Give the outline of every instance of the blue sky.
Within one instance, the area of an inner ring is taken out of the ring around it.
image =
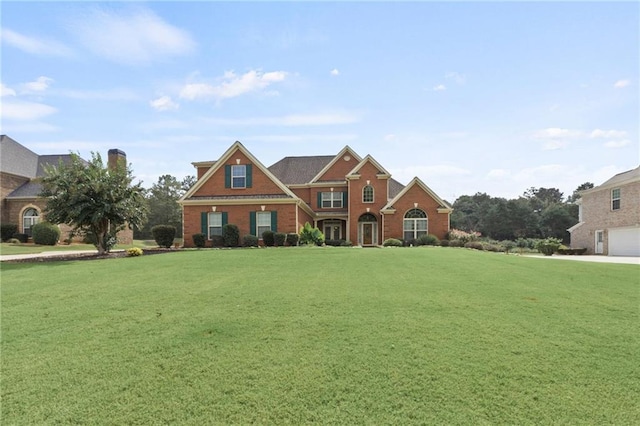
[[[288,155],[335,155],[347,144],[363,157],[370,154],[405,185],[416,175],[447,201],[480,192],[512,199],[531,187],[556,187],[568,195],[585,180],[600,184],[612,175],[639,165],[639,4],[635,2],[469,2],[345,2],[239,2],[47,2],[1,2],[2,93],[1,131],[39,154],[78,152],[84,157],[116,147],[125,151],[137,178],[149,187],[164,173],[180,178],[195,173],[191,162],[216,159],[237,139],[267,166]]]

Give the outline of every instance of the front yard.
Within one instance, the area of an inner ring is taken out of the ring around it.
[[[84,423],[91,424],[297,424],[320,423],[347,424],[640,424],[640,395],[638,322],[640,297],[637,266],[552,261],[463,249],[427,247],[402,249],[296,248],[184,251],[157,256],[69,262],[1,264],[2,424]]]

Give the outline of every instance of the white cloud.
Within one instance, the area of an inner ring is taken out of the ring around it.
[[[596,129],[591,132],[589,136],[592,138],[622,138],[626,136],[628,134],[624,131],[616,130],[606,130]]]
[[[48,77],[40,76],[34,81],[25,83],[24,86],[27,91],[32,92],[41,92],[46,90],[54,80]]]
[[[0,36],[3,43],[28,53],[37,55],[52,56],[72,56],[72,50],[61,43],[51,40],[26,36],[11,30],[7,28],[3,28],[0,32]]]
[[[568,141],[564,140],[560,140],[554,139],[556,140],[550,140],[546,142],[543,146],[543,150],[555,150],[563,148],[567,146],[568,145]]]
[[[155,109],[159,111],[164,111],[175,110],[179,108],[179,105],[171,100],[170,96],[161,96],[160,98],[150,101],[150,105]]]
[[[16,92],[15,90],[10,88],[3,83],[0,83],[0,97],[11,96],[16,96]]]
[[[466,83],[466,76],[463,74],[456,72],[449,72],[445,74],[445,79],[454,81],[458,84],[461,85]]]
[[[195,51],[195,43],[187,32],[167,23],[152,11],[140,8],[117,11],[95,8],[88,15],[75,19],[69,29],[75,34],[79,41],[96,54],[116,62],[126,64],[146,64],[169,57],[185,55]]]
[[[621,79],[623,80],[619,80],[614,83],[614,88],[618,89],[626,87],[630,85],[630,81],[626,79]]]
[[[333,76],[338,76],[340,73],[338,69],[334,68],[334,69],[330,71],[330,74]]]
[[[10,102],[4,102],[2,106],[1,115],[2,119],[21,120],[36,120],[57,112],[57,109],[48,105],[30,102],[19,102],[14,101]]]
[[[604,144],[604,147],[609,148],[620,148],[628,145],[632,142],[631,141],[627,139],[624,139],[620,140],[613,140],[609,141]]]
[[[580,131],[561,128],[546,128],[538,131],[534,134],[534,138],[539,139],[550,139],[571,138],[580,137],[583,133]]]
[[[388,134],[384,136],[384,141],[387,142],[392,142],[397,140],[397,136],[394,134]]]
[[[141,97],[131,90],[123,88],[113,88],[115,89],[101,90],[70,90],[66,89],[62,90],[53,90],[49,93],[52,95],[75,99],[82,100],[118,101],[132,101],[137,100]]]
[[[493,169],[488,172],[487,177],[490,178],[503,178],[510,175],[510,171],[505,169]]]
[[[433,87],[434,92],[435,91],[444,91],[446,90],[446,86],[444,84],[440,84]]]
[[[263,90],[272,84],[284,81],[288,74],[283,71],[277,71],[265,73],[255,70],[251,70],[240,76],[231,71],[225,72],[221,79],[221,83],[215,86],[205,83],[191,83],[184,86],[180,93],[180,97],[184,99],[191,100],[204,99],[202,100],[214,99],[218,100],[236,97],[244,94]]]

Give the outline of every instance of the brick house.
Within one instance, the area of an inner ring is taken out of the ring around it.
[[[38,180],[44,175],[46,166],[57,166],[61,162],[68,165],[71,161],[71,155],[67,154],[53,155],[39,155],[30,150],[8,136],[0,134],[0,219],[1,223],[10,223],[18,225],[18,233],[26,234],[31,237],[31,227],[44,219],[43,212],[47,201],[39,197],[42,187]],[[108,151],[108,163],[111,167],[117,161],[127,160],[124,152],[116,149]],[[118,233],[118,240],[124,244],[131,244],[133,237],[133,230],[125,230]],[[64,224],[60,224],[61,240],[67,239],[71,229]]]
[[[613,176],[602,184],[598,186],[581,192],[581,198],[576,202],[579,206],[579,223],[568,229],[571,235],[571,247],[576,248],[587,248],[587,253],[592,254],[631,256],[640,256],[640,167]]]
[[[192,235],[203,232],[211,241],[212,236],[221,234],[223,225],[229,223],[239,227],[241,237],[248,234],[260,237],[265,230],[287,233],[297,233],[306,222],[318,227],[328,240],[348,240],[363,246],[378,246],[387,238],[411,240],[428,233],[443,239],[449,230],[451,207],[417,177],[405,186],[393,179],[388,171],[369,155],[363,158],[346,145],[337,155],[322,156],[286,157],[267,168],[239,142],[235,142],[218,160],[192,163],[197,170],[197,182],[179,201],[183,210],[183,232],[186,247],[193,246]]]

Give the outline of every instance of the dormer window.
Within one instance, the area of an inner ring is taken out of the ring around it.
[[[363,188],[363,203],[373,203],[374,201],[374,188],[370,185],[368,185]]]

